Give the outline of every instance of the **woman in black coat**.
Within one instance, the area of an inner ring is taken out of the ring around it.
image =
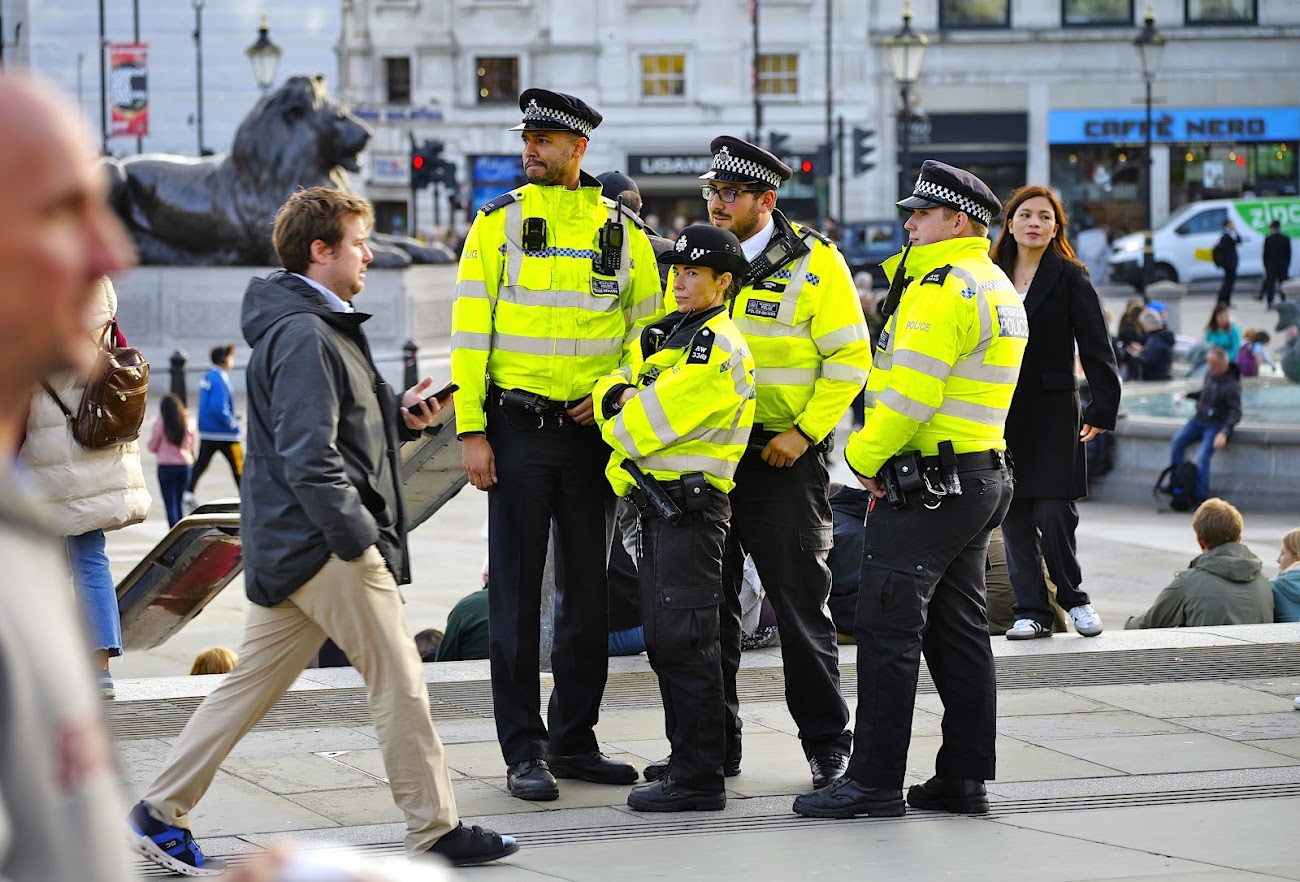
[[[1016,598],[1014,626],[1005,633],[1010,640],[1050,637],[1053,614],[1043,573],[1043,561],[1057,589],[1057,601],[1067,610],[1077,631],[1086,637],[1102,633],[1102,624],[1082,587],[1075,538],[1078,516],[1074,500],[1088,495],[1084,443],[1115,426],[1120,397],[1120,387],[1115,358],[1100,300],[1066,238],[1067,217],[1057,197],[1047,187],[1025,186],[1014,192],[1006,207],[1007,221],[991,255],[1021,293],[1029,321],[1029,340],[1005,429],[1015,475],[1015,496],[1002,526],[1009,573]],[[1075,347],[1090,389],[1090,404],[1082,415],[1075,371]]]

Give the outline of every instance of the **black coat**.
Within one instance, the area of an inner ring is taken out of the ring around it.
[[[1006,426],[1006,441],[1014,462],[1015,498],[1080,498],[1087,495],[1086,457],[1078,436],[1082,423],[1109,430],[1115,427],[1120,397],[1120,386],[1113,349],[1100,301],[1082,266],[1063,260],[1050,248],[1044,255],[1024,301],[1029,325],[1029,338]],[[1080,396],[1074,370],[1075,342],[1090,389],[1090,403],[1080,420]]]
[[[1266,272],[1270,275],[1283,278],[1287,276],[1291,259],[1291,239],[1280,232],[1271,234],[1265,238],[1263,249],[1263,264]]]
[[[375,544],[399,584],[409,583],[405,518],[398,460],[399,443],[420,437],[402,424],[397,399],[376,368],[361,326],[369,314],[333,312],[319,292],[297,277],[281,271],[266,279],[253,278],[243,299],[242,328],[252,352],[246,375],[248,402],[248,439],[241,502],[241,525],[246,591],[252,603],[274,607],[315,576],[333,554],[344,560],[354,560]]]

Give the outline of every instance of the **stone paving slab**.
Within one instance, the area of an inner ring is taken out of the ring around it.
[[[998,730],[1001,734],[1032,743],[1053,742],[1059,740],[1126,735],[1131,736],[1183,732],[1188,730],[1180,724],[1124,711],[1101,711],[1102,712],[1046,715],[1025,715],[999,720]]]
[[[1184,734],[1150,735],[1139,737],[1110,737],[1052,741],[1053,750],[1131,774],[1249,768],[1289,765],[1294,761],[1274,753],[1208,734],[1188,732]]]
[[[1300,738],[1285,738],[1283,739],[1269,739],[1244,742],[1250,745],[1283,755],[1300,759]]]
[[[1238,741],[1270,739],[1300,738],[1300,714],[1293,709],[1274,713],[1246,715],[1231,715],[1176,718],[1170,721],[1183,726]]]
[[[1146,683],[1099,686],[1068,687],[1070,693],[1145,715],[1164,718],[1242,714],[1268,713],[1285,709],[1276,697],[1234,683],[1202,682]]]

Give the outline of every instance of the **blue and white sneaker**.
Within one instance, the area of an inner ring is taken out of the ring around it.
[[[128,818],[129,833],[128,841],[133,850],[159,866],[172,872],[187,876],[205,876],[223,874],[226,869],[225,861],[218,858],[205,857],[188,829],[167,825],[157,820],[149,813],[147,805],[142,801],[134,806]]]

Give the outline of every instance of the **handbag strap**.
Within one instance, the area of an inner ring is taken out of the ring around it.
[[[75,417],[69,410],[55,391],[46,380],[42,380],[41,384],[50,397],[54,400],[67,419],[71,420]]]

